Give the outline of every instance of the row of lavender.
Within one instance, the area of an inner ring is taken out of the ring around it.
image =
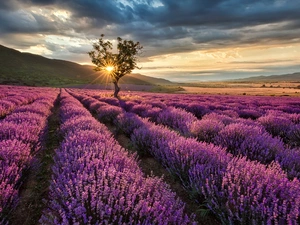
[[[288,174],[291,179],[295,177],[300,178],[300,150],[298,146],[300,146],[300,124],[289,121],[289,126],[280,126],[281,122],[268,123],[266,116],[260,117],[257,121],[241,118],[233,118],[223,114],[214,113],[206,114],[200,121],[193,115],[185,110],[172,107],[168,107],[156,109],[146,104],[135,104],[134,106],[126,105],[125,108],[129,111],[133,112],[141,116],[150,118],[153,122],[167,126],[177,131],[184,136],[197,138],[198,140],[224,147],[227,151],[236,156],[239,155],[247,156],[250,160],[257,160],[264,164],[270,164],[273,160],[277,161]],[[272,136],[267,129],[271,127],[277,130],[281,130],[281,133],[285,133],[286,140],[289,140],[287,147],[279,136]]]
[[[0,118],[4,117],[18,107],[22,105],[25,105],[31,103],[36,99],[40,92],[41,91],[37,88],[19,87],[18,88],[10,86],[0,86]],[[26,93],[26,95],[23,94]]]
[[[29,167],[35,154],[41,147],[41,139],[46,129],[47,123],[47,119],[51,112],[51,108],[57,96],[58,90],[45,88],[41,89],[35,89],[34,93],[31,90],[23,88],[17,89],[15,93],[21,94],[21,90],[24,98],[23,104],[33,101],[32,103],[26,105],[18,106],[12,113],[7,115],[4,119],[0,120],[0,172],[0,224],[5,223],[8,215],[15,207],[19,199],[19,188],[24,177],[22,175],[25,169]],[[23,99],[16,97],[19,95],[13,95],[14,98]]]
[[[279,136],[285,140],[289,133],[289,127],[300,123],[300,104],[298,98],[286,97],[278,97],[274,98],[266,97],[246,97],[235,96],[227,97],[222,96],[218,97],[214,96],[207,97],[201,96],[194,97],[193,101],[193,96],[189,99],[183,97],[175,101],[176,97],[172,95],[166,98],[166,96],[160,96],[160,98],[153,101],[149,95],[146,95],[147,102],[152,105],[158,104],[161,106],[162,100],[166,106],[173,106],[177,108],[181,108],[192,113],[199,118],[202,118],[203,116],[212,112],[228,116],[234,119],[241,118],[251,119],[255,120],[259,118],[258,122],[262,124],[266,129],[269,132],[274,136]]]
[[[134,94],[125,96],[127,98],[126,105],[127,107],[134,106],[138,108],[134,109],[141,112],[147,108],[152,108],[151,113],[155,113],[161,109],[172,106],[177,108],[181,108],[191,113],[199,119],[203,118],[203,116],[213,113],[224,116],[231,120],[242,119],[248,119],[257,120],[256,125],[262,125],[266,131],[272,135],[281,138],[284,142],[292,147],[300,146],[300,105],[299,98],[289,97],[278,97],[236,96],[212,96],[190,95],[158,94],[154,96],[148,93],[138,93],[138,95]],[[111,104],[117,105],[120,103],[114,99],[108,98],[103,98],[106,92],[102,92],[102,101],[106,101]],[[88,94],[92,96],[99,96],[98,92],[89,90]]]
[[[40,220],[41,224],[191,224],[190,218],[184,214],[184,204],[176,198],[175,194],[170,191],[168,186],[160,179],[155,177],[144,177],[139,167],[135,155],[129,155],[129,153],[119,146],[105,126],[97,121],[92,116],[83,106],[80,102],[62,90],[60,110],[62,124],[60,130],[64,136],[64,140],[56,151],[56,155],[54,160],[53,173],[50,187],[49,202],[49,208],[45,210]]]
[[[146,151],[155,157],[170,171],[179,177],[186,188],[198,194],[197,198],[200,203],[204,198],[207,205],[223,222],[249,224],[285,223],[292,224],[299,222],[300,186],[298,179],[290,181],[277,163],[273,162],[266,166],[255,161],[250,161],[242,157],[235,157],[228,153],[223,148],[210,144],[202,143],[190,138],[186,138],[173,131],[171,131],[165,127],[148,122],[139,118],[136,114],[126,113],[120,107],[109,105],[86,96],[78,91],[71,92],[85,104],[90,110],[94,110],[98,115],[99,119],[110,119],[122,130],[127,134],[138,149]],[[107,102],[116,100],[101,98]]]
[[[207,97],[194,95],[191,95],[180,97],[172,95],[162,95],[154,101],[149,94],[145,94],[141,95],[146,99],[146,104],[149,104],[153,106],[173,106],[177,108],[181,108],[193,114],[200,119],[205,115],[212,113],[216,113],[235,119],[241,118],[257,120],[257,124],[263,126],[272,136],[276,136],[282,138],[284,142],[289,144],[292,146],[300,146],[299,136],[300,110],[300,103],[298,98],[290,97],[278,97],[274,98],[268,97],[258,97],[254,96],[245,98],[240,96],[211,96]],[[138,103],[142,103],[139,99]],[[163,100],[164,105],[161,104]]]
[[[168,106],[160,102],[160,104],[154,101],[150,103],[140,103],[132,101],[121,101],[111,98],[104,98],[99,96],[94,97],[116,106],[120,104],[125,110],[137,114],[142,117],[146,117],[155,123],[167,126],[177,131],[184,136],[189,137],[194,137],[201,141],[214,144],[226,148],[228,152],[236,156],[239,155],[247,156],[250,160],[257,160],[264,164],[270,164],[273,160],[278,161],[281,166],[288,174],[289,178],[293,179],[295,177],[300,178],[300,150],[298,146],[300,146],[300,120],[291,120],[300,114],[291,114],[292,116],[285,115],[286,120],[290,120],[285,127],[279,122],[275,120],[272,124],[268,123],[266,117],[271,118],[267,115],[261,117],[256,121],[249,119],[235,117],[214,112],[204,115],[201,120],[197,118],[192,114],[182,109]],[[267,132],[271,126],[275,130],[281,131],[281,133],[286,133],[286,139],[290,140],[291,145],[285,146],[280,137],[273,136]],[[85,91],[86,94],[92,94]]]
[[[258,96],[230,96],[208,95],[187,95],[165,94],[160,94],[153,97],[153,95],[148,93],[139,93],[140,99],[147,100],[153,102],[163,102],[169,106],[174,106],[183,108],[187,108],[191,111],[195,110],[193,111],[200,113],[196,116],[201,116],[201,110],[204,114],[210,111],[217,111],[219,110],[223,112],[227,110],[234,111],[242,117],[247,117],[251,116],[255,117],[263,115],[266,111],[274,109],[289,113],[300,113],[299,104],[298,98],[292,97],[280,97]],[[250,113],[247,115],[247,111]],[[253,112],[253,115],[250,114]]]
[[[215,95],[206,95],[184,94],[157,94],[141,92],[133,92],[122,96],[123,99],[137,103],[153,104],[159,107],[166,106],[173,106],[186,109],[186,110],[191,112],[199,118],[200,118],[204,115],[213,111],[216,112],[229,113],[233,111],[241,117],[252,118],[257,118],[265,114],[269,110],[274,110],[274,109],[291,114],[296,113],[300,113],[300,108],[299,98],[295,97],[280,97],[258,96],[237,96]],[[92,90],[83,90],[86,94],[98,96],[101,95],[104,101],[117,102],[108,96],[112,94],[106,91]]]

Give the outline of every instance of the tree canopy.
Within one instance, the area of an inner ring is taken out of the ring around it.
[[[143,47],[139,42],[135,42],[131,40],[124,40],[118,36],[117,40],[118,44],[117,45],[117,53],[113,53],[113,43],[107,40],[104,40],[104,35],[102,34],[98,42],[93,44],[93,51],[88,52],[89,56],[91,57],[92,63],[96,65],[95,70],[98,71],[104,71],[110,75],[111,79],[114,84],[115,88],[114,96],[117,97],[120,90],[118,83],[119,79],[125,75],[131,73],[132,69],[139,68],[137,64],[138,57]]]

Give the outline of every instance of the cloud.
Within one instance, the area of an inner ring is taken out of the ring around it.
[[[41,43],[40,38],[35,40],[36,35],[46,36],[51,35],[81,39],[80,46],[75,47],[67,43],[64,49],[70,53],[86,49],[88,44],[95,40],[103,33],[110,39],[114,39],[119,36],[141,42],[144,47],[144,57],[212,49],[246,45],[292,43],[299,43],[300,29],[300,7],[298,1],[292,0],[193,0],[180,1],[168,0],[136,0],[132,1],[118,0],[103,1],[93,0],[12,0],[0,2],[0,31],[3,44],[13,42],[9,39],[17,34],[23,35],[32,35],[32,40],[15,42],[14,46],[18,45],[20,49],[27,48],[28,43],[35,45],[43,44],[53,52],[53,58],[57,52],[52,50],[61,48],[62,46],[53,47],[57,43],[49,41]]]
[[[36,34],[19,34],[13,33],[11,34],[3,34],[1,37],[1,44],[10,46],[10,47],[22,50],[23,49],[27,49],[31,47],[32,46],[43,45],[45,42],[44,38],[42,35]]]
[[[61,1],[57,4],[71,11],[73,15],[73,19],[83,18],[87,17],[88,18],[92,18],[95,26],[101,27],[108,24],[125,24],[133,20],[133,12],[130,6],[125,6],[121,3],[113,0],[111,1],[98,1],[94,0],[94,1],[90,0],[86,1],[87,0],[68,0],[66,1]]]

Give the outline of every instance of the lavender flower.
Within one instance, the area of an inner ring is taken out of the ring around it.
[[[111,134],[104,125],[93,121],[92,115],[72,116],[72,108],[77,113],[80,106],[72,97],[68,96],[66,92],[61,92],[65,99],[63,107],[60,109],[67,111],[69,116],[62,118],[62,131],[66,134],[64,140],[56,151],[55,162],[52,169],[53,173],[50,188],[50,197],[49,208],[44,211],[40,221],[43,224],[193,224],[192,217],[190,219],[184,212],[184,205],[160,178],[150,177],[145,177],[140,169],[135,155],[132,155],[119,146]],[[90,126],[86,127],[82,123],[85,119]],[[75,129],[71,126],[72,122],[79,126]],[[66,115],[63,111],[60,115]],[[84,130],[80,130],[82,126]]]
[[[191,124],[196,121],[197,121],[197,119],[193,114],[181,109],[171,107],[165,109],[158,115],[157,120],[156,122],[170,127],[171,128],[179,132],[183,135],[188,136],[190,132],[189,129],[190,124]]]
[[[39,94],[38,89],[34,89],[37,93],[34,99],[29,93],[28,98],[17,98],[16,101],[12,101],[15,105],[14,110],[11,114],[7,114],[5,118],[0,121],[0,171],[1,169],[0,178],[0,221],[5,224],[7,223],[6,218],[16,205],[19,198],[18,193],[19,195],[20,179],[22,178],[24,169],[28,168],[33,158],[32,154],[40,148],[40,140],[44,132],[47,125],[47,118],[50,113],[50,108],[53,104],[55,98],[58,93],[50,89],[42,89]],[[23,104],[29,103],[32,102],[31,104],[20,106]]]
[[[263,116],[258,119],[258,123],[259,121],[265,128],[268,132],[274,136],[278,136],[286,140],[285,138],[288,134],[290,129],[290,125],[291,127],[293,123],[287,118],[270,114],[269,115]]]
[[[284,151],[284,146],[282,142],[278,139],[273,137],[259,127],[251,126],[239,123],[234,123],[236,124],[231,124],[223,128],[215,138],[214,143],[221,146],[226,147],[228,151],[234,155],[242,155],[247,157],[252,160],[257,160],[265,164],[267,164],[274,160],[278,152]]]
[[[195,137],[200,141],[209,142],[207,143],[212,143],[218,134],[225,126],[223,123],[217,120],[213,119],[202,119],[191,124],[190,129],[191,135]]]
[[[299,217],[300,188],[298,180],[289,181],[286,176],[280,168],[278,164],[274,163],[267,167],[259,163],[252,161],[247,161],[246,158],[234,158],[228,165],[227,170],[223,178],[221,190],[216,190],[213,184],[207,183],[207,191],[205,193],[209,208],[215,212],[219,216],[223,223],[227,223],[232,224],[236,223],[243,224],[297,224]]]
[[[287,137],[286,139],[287,139],[290,146],[295,147],[300,147],[300,124],[296,124],[296,125],[291,126]]]
[[[129,113],[125,112],[127,113],[122,113],[118,115],[114,121],[114,123],[117,127],[119,132],[121,132],[128,136],[130,136],[133,132],[136,129],[144,125],[144,124],[141,119],[136,114],[132,113]]]

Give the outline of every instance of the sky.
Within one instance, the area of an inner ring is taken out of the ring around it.
[[[0,44],[24,52],[38,54],[50,58],[67,60],[83,64],[92,64],[87,52],[92,50],[92,46],[103,33],[106,39],[116,44],[117,37],[128,40],[139,41],[144,47],[138,63],[141,69],[133,72],[180,82],[191,81],[206,81],[232,79],[264,75],[276,75],[300,72],[300,0],[294,0],[127,0],[10,0],[0,2]]]

